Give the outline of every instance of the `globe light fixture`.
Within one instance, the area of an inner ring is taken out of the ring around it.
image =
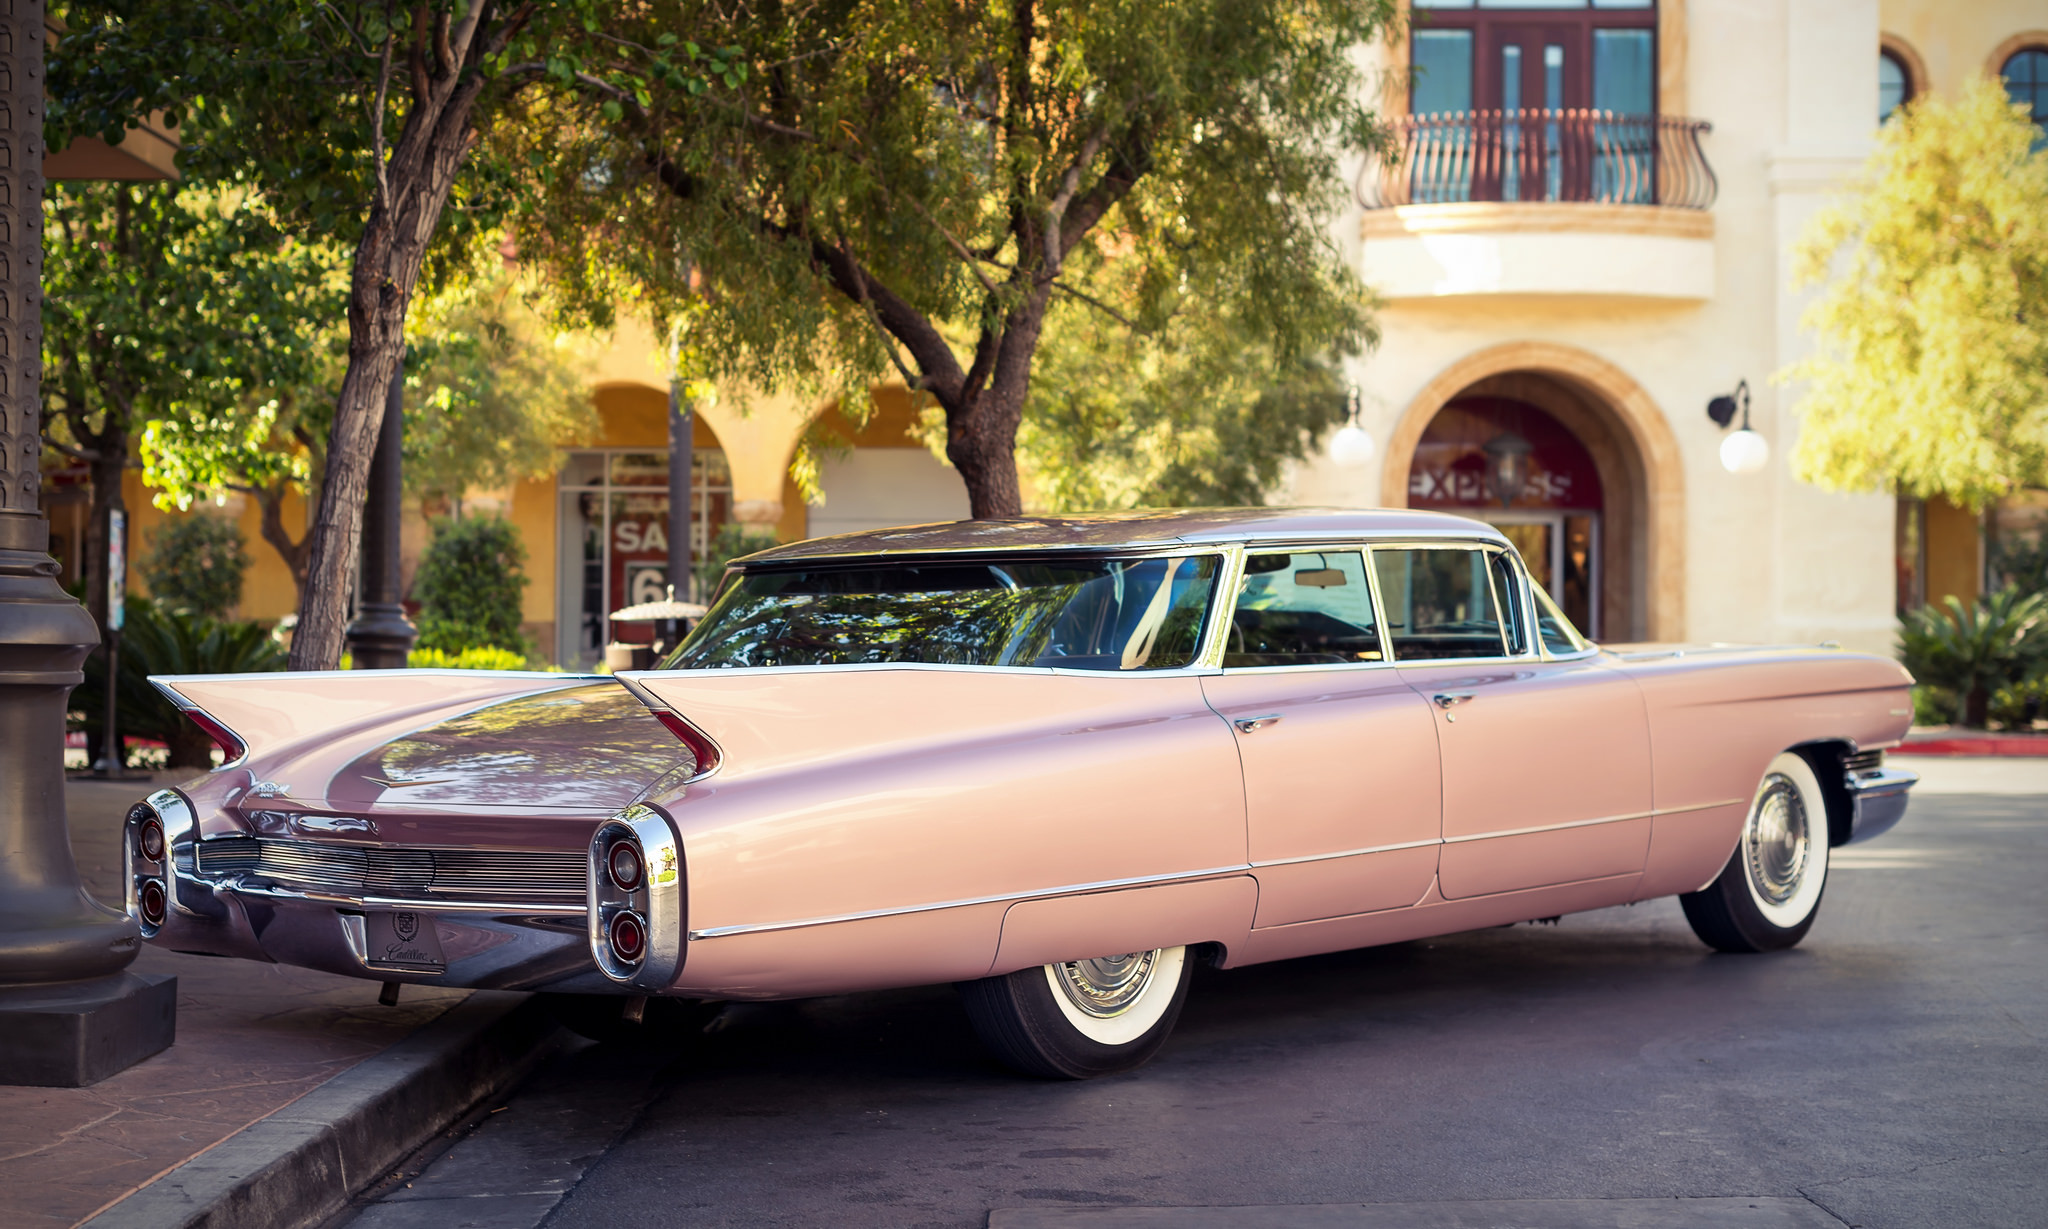
[[[1362,402],[1360,391],[1354,384],[1350,391],[1347,423],[1335,433],[1330,442],[1329,454],[1334,464],[1343,469],[1360,469],[1369,465],[1374,455],[1375,447],[1371,436],[1361,425]]]
[[[1725,430],[1740,412],[1741,426],[1722,441],[1719,454],[1723,465],[1730,473],[1745,474],[1758,472],[1767,465],[1770,454],[1769,442],[1751,427],[1749,420],[1750,394],[1745,380],[1739,381],[1734,394],[1714,397],[1710,402],[1707,411],[1711,419]]]

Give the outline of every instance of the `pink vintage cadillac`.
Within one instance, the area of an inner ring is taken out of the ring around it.
[[[657,670],[616,676],[422,671],[157,678],[156,682],[221,742],[229,762],[206,777],[154,794],[129,815],[130,907],[152,941],[172,948],[291,963],[379,981],[544,990],[593,1034],[685,1015],[684,1003],[800,997],[952,981],[994,1053],[1025,1072],[1074,1079],[1128,1069],[1155,1053],[1175,1023],[1197,959],[1232,967],[1678,895],[1698,936],[1722,951],[1764,952],[1798,943],[1819,909],[1831,847],[1876,835],[1900,819],[1914,775],[1881,766],[1909,725],[1908,676],[1895,661],[1823,647],[1595,647],[1571,628],[1497,531],[1467,519],[1400,511],[1244,509],[1022,519],[914,527],[801,542],[739,560],[700,625]]]

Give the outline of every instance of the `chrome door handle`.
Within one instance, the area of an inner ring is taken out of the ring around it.
[[[1241,733],[1250,733],[1278,723],[1282,718],[1278,713],[1250,718],[1234,719],[1232,723]]]
[[[1455,706],[1469,701],[1474,698],[1473,693],[1439,693],[1433,696],[1434,703],[1442,709],[1448,710]]]

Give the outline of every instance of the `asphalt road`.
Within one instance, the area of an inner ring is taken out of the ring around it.
[[[1891,1227],[2048,1226],[2048,804],[2030,797],[1929,796],[1886,838],[1837,853],[1819,922],[1800,949],[1769,956],[1713,955],[1692,937],[1674,900],[1294,962],[1199,974],[1176,1036],[1156,1062],[1128,1076],[1075,1085],[1014,1078],[982,1054],[950,989],[932,988],[740,1009],[716,1033],[636,1053],[595,1046],[565,1052],[423,1173],[401,1175],[351,1223],[358,1229],[415,1225],[619,1229],[641,1226],[890,1226],[1113,1225],[1841,1224]],[[1371,1205],[1172,1215],[1140,1210],[1248,1205]]]

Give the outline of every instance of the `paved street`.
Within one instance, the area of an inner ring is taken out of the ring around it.
[[[1693,939],[1673,901],[1352,953],[1201,975],[1175,1038],[1158,1061],[1133,1075],[1079,1085],[1015,1079],[983,1056],[950,989],[933,988],[737,1010],[715,1034],[647,1053],[584,1047],[557,1059],[423,1174],[403,1176],[352,1224],[626,1229],[633,1226],[948,1226],[1013,1225],[1680,1225],[2038,1226],[2048,1219],[2048,817],[2039,797],[1929,792],[1892,835],[1838,854],[1819,922],[1801,949],[1777,956],[1715,956]],[[1279,1205],[1411,1205],[1152,1216],[1142,1208]]]

